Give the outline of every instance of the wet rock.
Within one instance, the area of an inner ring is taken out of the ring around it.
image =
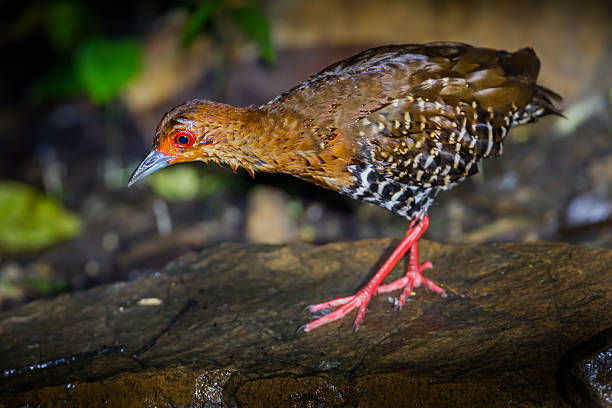
[[[612,327],[571,350],[561,361],[559,375],[559,387],[564,393],[566,398],[576,407],[603,407],[608,408],[612,407]]]
[[[478,246],[446,246],[425,241],[421,246],[422,258],[435,262],[429,275],[454,295],[444,299],[421,288],[396,317],[387,296],[376,296],[368,307],[364,326],[356,333],[351,330],[353,315],[308,333],[296,333],[296,329],[310,318],[303,308],[310,303],[353,293],[393,248],[392,240],[371,240],[318,246],[295,244],[282,246],[243,244],[226,244],[186,255],[164,268],[129,282],[109,285],[31,303],[0,315],[0,406],[45,405],[83,406],[334,407],[460,406],[481,407],[568,407],[560,390],[561,359],[573,348],[612,326],[612,292],[612,251],[545,242]],[[391,275],[400,276],[400,266]]]
[[[289,198],[286,193],[279,189],[263,186],[254,187],[249,193],[248,198],[248,205],[246,217],[246,229],[245,234],[248,240],[252,242],[273,244],[290,242],[296,240],[298,233],[296,223],[289,210]]]

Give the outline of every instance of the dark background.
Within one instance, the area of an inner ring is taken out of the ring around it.
[[[35,2],[3,2],[0,6],[0,45],[2,53],[0,97],[0,305],[6,309],[37,297],[135,277],[185,253],[225,241],[282,242],[298,240],[315,243],[389,236],[400,238],[408,223],[383,209],[356,202],[287,176],[258,174],[253,181],[247,173],[202,164],[173,166],[129,190],[125,186],[131,172],[149,150],[153,134],[161,115],[178,103],[197,97],[243,106],[261,104],[331,63],[374,45],[451,40],[510,50],[532,45],[542,62],[540,83],[563,95],[566,118],[546,118],[535,125],[518,128],[512,132],[502,159],[484,162],[481,173],[451,192],[442,193],[431,211],[431,226],[425,238],[458,244],[513,241],[552,240],[612,248],[612,11],[609,2],[509,1],[360,1],[328,0],[168,2],[158,1],[88,2],[43,0]]]

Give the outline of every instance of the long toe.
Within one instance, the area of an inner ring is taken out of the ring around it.
[[[306,332],[330,322],[340,319],[350,312],[352,310],[362,305],[362,297],[357,295],[351,296],[349,301],[343,303],[343,305],[336,310],[319,317],[312,321],[302,326],[303,331]],[[329,303],[334,301],[326,302],[323,304]],[[343,300],[348,298],[342,298]],[[313,306],[319,306],[318,304]]]
[[[341,306],[351,301],[355,296],[350,296],[346,297],[333,299],[329,301],[317,304],[307,306],[308,311],[312,313]]]

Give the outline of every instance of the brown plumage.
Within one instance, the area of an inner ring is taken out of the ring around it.
[[[152,153],[135,172],[130,183],[168,164],[194,160],[224,162],[234,169],[242,167],[252,174],[256,171],[287,173],[354,198],[380,205],[410,220],[423,219],[436,194],[477,173],[479,159],[501,155],[504,141],[512,126],[530,122],[549,113],[561,114],[553,103],[561,100],[557,94],[536,84],[540,63],[533,50],[526,48],[512,53],[455,43],[432,43],[420,45],[394,45],[374,48],[332,65],[290,90],[259,107],[237,108],[213,102],[196,100],[178,106],[164,116],[157,130]]]

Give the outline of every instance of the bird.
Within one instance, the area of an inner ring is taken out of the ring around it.
[[[261,106],[237,107],[207,100],[191,100],[175,107],[163,116],[154,135],[153,148],[131,176],[129,186],[157,170],[176,163],[198,161],[225,164],[234,170],[243,168],[254,177],[255,172],[285,173],[364,202],[380,206],[411,222],[401,242],[369,282],[353,295],[308,306],[314,319],[299,328],[306,332],[343,317],[357,308],[353,326],[356,331],[364,319],[368,303],[374,295],[399,290],[400,294],[395,300],[395,310],[399,311],[415,288],[422,285],[446,298],[446,291],[422,272],[432,267],[432,262],[419,263],[418,241],[429,225],[428,211],[438,193],[451,188],[477,172],[481,159],[502,156],[505,141],[511,128],[534,121],[549,114],[563,115],[558,105],[563,99],[556,93],[536,83],[541,63],[532,48],[523,48],[514,52],[478,47],[456,42],[436,42],[423,44],[388,45],[372,48],[333,64]],[[391,283],[381,284],[389,272],[408,251],[410,256],[405,275]]]

